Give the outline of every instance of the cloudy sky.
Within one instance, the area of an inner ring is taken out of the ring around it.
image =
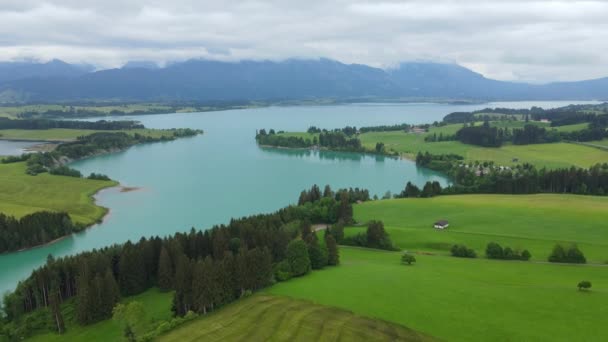
[[[192,58],[205,58],[227,60],[305,58],[326,57],[349,63],[360,63],[387,68],[404,61],[415,60],[453,62],[469,67],[491,78],[540,82],[608,77],[608,1],[535,1],[513,0],[474,1],[462,0],[417,0],[392,2],[353,0],[320,1],[316,0],[213,1],[199,0],[0,0],[0,60],[43,59],[59,58],[71,62],[87,62],[102,68],[119,66],[129,60],[149,60],[161,63]]]

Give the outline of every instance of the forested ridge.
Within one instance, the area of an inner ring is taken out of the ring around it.
[[[65,329],[65,322],[61,315],[60,304],[67,301],[73,302],[76,320],[81,324],[90,324],[110,317],[114,307],[121,297],[135,295],[155,286],[166,292],[174,289],[173,312],[179,317],[190,311],[201,314],[205,314],[241,297],[275,282],[306,274],[311,270],[338,263],[339,259],[336,241],[331,233],[319,238],[311,229],[311,223],[318,222],[331,223],[352,221],[352,206],[348,191],[334,192],[326,186],[326,196],[312,197],[300,205],[287,207],[271,214],[264,214],[231,220],[229,224],[216,226],[209,230],[175,234],[168,237],[152,237],[56,259],[50,255],[45,265],[33,271],[30,277],[19,283],[15,291],[4,296],[4,311],[7,319],[2,332],[9,339],[19,339],[40,328],[29,326],[28,313],[44,307],[51,314],[53,330],[62,333]]]
[[[0,213],[0,253],[9,252],[44,244],[69,234],[80,229],[71,220],[68,214],[64,212],[55,212],[42,211],[26,215],[18,219],[17,218]]]

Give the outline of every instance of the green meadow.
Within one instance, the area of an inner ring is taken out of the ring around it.
[[[435,253],[448,255],[452,245],[462,243],[476,250],[477,254],[483,256],[487,243],[494,242],[516,249],[528,249],[532,255],[532,260],[546,261],[555,243],[570,244],[577,244],[585,254],[589,262],[600,263],[608,262],[608,225],[602,223],[608,221],[608,197],[544,194],[536,195],[464,195],[372,201],[355,206],[355,218],[360,222],[366,222],[370,220],[382,220],[394,243],[402,249]],[[441,219],[449,220],[450,226],[445,231],[432,228],[434,222]],[[355,234],[365,228],[346,228],[346,234]]]
[[[414,158],[418,152],[428,152],[432,154],[455,154],[463,156],[467,161],[492,161],[497,164],[506,166],[521,163],[530,163],[538,167],[557,168],[564,168],[572,166],[587,168],[598,163],[608,163],[608,151],[592,146],[594,144],[603,145],[607,142],[594,142],[590,145],[574,144],[564,142],[560,143],[523,145],[514,145],[508,144],[498,148],[491,148],[465,144],[457,141],[426,142],[425,137],[435,134],[453,135],[461,128],[463,124],[452,124],[439,127],[431,127],[427,133],[407,133],[403,131],[377,132],[360,133],[359,138],[366,149],[374,152],[376,143],[383,142],[388,151],[394,151],[409,158]],[[563,126],[556,128],[550,128],[547,123],[529,121],[529,123],[561,131],[573,131],[585,128],[587,124],[582,124]],[[494,126],[506,128],[520,128],[524,126],[525,121],[497,121],[490,123]],[[288,136],[294,136],[312,140],[317,135],[304,132],[287,132],[282,134]]]
[[[425,142],[424,137],[430,134],[454,134],[462,125],[449,125],[442,127],[431,128],[428,133],[422,134],[406,133],[401,131],[391,132],[372,132],[359,135],[364,147],[370,150],[374,148],[377,142],[383,142],[388,149],[413,158],[419,152],[428,152],[432,154],[445,154],[454,153],[462,156],[468,161],[492,161],[500,165],[513,165],[517,163],[530,163],[538,167],[559,168],[574,166],[586,168],[597,163],[608,162],[608,152],[593,147],[567,143],[538,144],[528,145],[513,145],[509,144],[498,148],[490,148],[464,144],[457,141]],[[519,162],[513,162],[515,158]]]
[[[72,106],[68,105],[52,104],[38,104],[15,106],[0,106],[0,116],[15,118],[22,113],[43,113],[49,111],[69,111],[72,107],[74,111],[85,111],[98,112],[103,115],[111,115],[113,111],[120,111],[128,114],[142,112],[156,112],[163,111],[167,113],[174,111],[174,107],[162,104],[146,103],[135,103],[133,104],[111,105],[93,105],[89,106],[83,105],[76,105]],[[187,112],[196,111],[196,108],[184,106],[179,108],[179,111]]]
[[[120,341],[124,339],[123,335],[124,327],[123,323],[112,319],[106,320],[87,326],[82,326],[76,323],[72,303],[70,301],[62,307],[63,316],[66,323],[66,333],[62,335],[51,333],[38,334],[27,340],[30,341],[50,342],[57,341],[81,341],[85,342],[96,341]],[[157,322],[172,319],[171,304],[173,294],[160,292],[157,288],[153,288],[141,294],[124,299],[121,303],[127,303],[133,301],[141,302],[145,308],[145,318],[151,330]]]
[[[35,130],[13,129],[9,129],[5,130],[0,130],[0,139],[7,140],[20,140],[43,141],[54,141],[58,142],[75,140],[77,137],[88,135],[99,132],[123,132],[132,135],[137,134],[148,136],[155,138],[159,138],[163,136],[169,137],[173,136],[171,132],[166,130],[152,129],[113,130],[108,130],[102,131],[98,130],[76,129],[57,129]]]
[[[400,264],[400,253],[342,247],[341,252],[341,265],[316,272],[301,278],[278,284],[266,290],[269,294],[287,296],[353,311],[358,314],[394,322],[443,340],[454,341],[602,341],[608,340],[608,329],[603,329],[608,301],[608,268],[601,266],[577,266],[479,259],[469,259],[441,256],[416,255],[417,263],[411,267]],[[580,280],[590,280],[593,284],[592,291],[577,291],[576,285]]]
[[[25,173],[26,166],[24,162],[0,165],[0,212],[18,217],[38,211],[48,210],[53,211],[64,211],[68,213],[74,222],[89,225],[95,223],[105,215],[106,209],[94,204],[93,196],[98,190],[116,185],[115,181],[104,181],[53,175],[47,173],[31,176]]]
[[[315,304],[308,301],[297,300],[281,296],[270,296],[266,294],[259,294],[236,302],[209,315],[185,324],[158,338],[159,341],[175,342],[196,341],[431,341],[431,338],[424,336],[402,326],[376,319],[366,318],[346,310]]]

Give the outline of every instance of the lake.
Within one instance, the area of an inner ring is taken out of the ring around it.
[[[578,102],[507,102],[475,105],[421,104],[362,104],[329,106],[274,107],[199,113],[132,116],[116,118],[139,120],[149,128],[191,127],[205,130],[205,135],[168,142],[135,146],[126,151],[75,162],[71,166],[86,174],[100,171],[125,185],[141,188],[135,191],[121,192],[116,189],[103,190],[97,197],[98,203],[111,209],[103,223],[52,245],[0,256],[0,292],[11,289],[34,268],[42,265],[50,253],[57,257],[152,235],[163,236],[195,227],[201,229],[228,222],[230,218],[265,212],[271,212],[297,201],[300,191],[316,184],[323,186],[328,183],[335,189],[343,187],[357,187],[369,189],[371,193],[381,196],[387,191],[400,192],[408,181],[421,185],[430,180],[438,180],[445,186],[449,181],[439,173],[418,167],[411,161],[362,154],[321,151],[267,149],[258,147],[254,139],[256,129],[305,130],[312,125],[324,128],[338,128],[346,126],[366,126],[403,123],[417,124],[439,121],[448,113],[456,111],[467,111],[490,107],[528,108],[532,106],[555,107]]]
[[[0,140],[0,156],[17,155],[27,152],[28,149],[41,144],[41,142],[24,141],[20,141]]]

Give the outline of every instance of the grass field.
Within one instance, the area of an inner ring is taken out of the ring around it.
[[[511,165],[516,164],[512,159],[517,158],[519,163],[530,163],[539,167],[556,168],[569,167],[573,165],[579,167],[588,167],[597,163],[608,162],[608,152],[588,146],[566,143],[522,145],[505,145],[499,148],[489,148],[464,144],[457,141],[431,142],[424,142],[425,134],[414,134],[402,132],[373,132],[359,135],[363,145],[368,149],[374,148],[377,142],[383,142],[387,148],[412,157],[419,152],[428,152],[434,154],[447,154],[452,153],[460,155],[469,161],[493,161],[500,165]],[[429,134],[442,132],[449,133],[452,127],[446,126],[431,130]]]
[[[63,315],[66,322],[66,333],[62,335],[51,333],[42,334],[34,336],[27,341],[51,342],[56,341],[81,341],[85,342],[98,341],[122,341],[124,327],[122,323],[111,319],[99,322],[95,324],[87,326],[81,326],[75,323],[72,310],[73,306],[66,309],[64,305]],[[154,322],[171,319],[172,315],[171,309],[172,293],[163,293],[156,289],[151,289],[137,296],[129,297],[122,302],[138,301],[144,304],[146,316],[152,327]]]
[[[359,314],[391,321],[448,341],[604,341],[608,339],[608,329],[604,329],[604,319],[608,305],[608,268],[597,266],[573,266],[519,262],[495,261],[484,259],[466,259],[442,256],[416,255],[417,263],[413,266],[400,265],[400,253],[350,248],[341,248],[341,266],[322,270],[301,278],[278,284],[265,291],[270,294],[289,296],[349,310]],[[593,289],[588,292],[579,292],[575,285],[584,278],[593,282]]]
[[[35,176],[30,176],[25,173],[25,163],[0,164],[0,212],[18,217],[41,210],[67,211],[75,222],[87,225],[92,224],[102,218],[107,209],[94,205],[92,195],[101,189],[115,185],[114,181],[103,181],[52,175],[46,173]]]
[[[426,142],[424,137],[434,134],[453,135],[462,127],[461,123],[437,127],[431,127],[428,133],[417,134],[400,131],[384,132],[371,132],[358,135],[362,143],[367,150],[374,151],[377,142],[383,142],[388,150],[394,151],[413,159],[418,152],[428,152],[432,154],[457,154],[462,156],[468,161],[493,161],[500,165],[513,165],[519,163],[530,163],[538,167],[557,168],[563,168],[574,166],[586,168],[599,163],[608,162],[608,151],[588,146],[577,144],[564,143],[521,145],[505,145],[499,148],[488,148],[472,145],[464,144],[457,141]],[[495,126],[514,128],[523,126],[526,122],[520,121],[498,121],[491,124]],[[304,132],[287,132],[282,134],[286,136],[293,136],[311,139],[317,135]],[[584,129],[587,124],[578,124],[556,128],[561,131],[570,131]],[[533,122],[540,126],[548,126],[548,123]],[[519,162],[512,162],[515,158]]]
[[[110,105],[88,106],[75,106],[52,104],[41,104],[17,106],[0,106],[0,116],[16,118],[21,113],[31,112],[42,113],[48,111],[68,111],[71,107],[75,110],[95,111],[103,114],[110,115],[114,111],[119,111],[127,113],[131,113],[137,111],[152,111],[150,112],[161,111],[172,112],[173,107],[161,104],[147,103],[149,104],[143,103],[139,104]],[[184,107],[180,111],[194,111],[196,108]]]
[[[0,130],[0,139],[7,140],[20,140],[43,141],[56,141],[58,142],[75,140],[78,136],[83,136],[98,132],[124,132],[132,135],[137,133],[155,138],[159,138],[163,136],[171,137],[173,136],[171,132],[157,129],[142,129],[107,131],[90,130],[80,129],[59,129],[33,130],[10,129],[8,130]]]
[[[199,341],[430,341],[431,339],[401,326],[376,319],[365,318],[344,310],[320,305],[309,302],[282,297],[263,295],[255,295],[249,298],[238,301],[206,317],[202,317],[177,328],[165,335],[161,336],[158,340],[170,342]]]
[[[373,219],[382,220],[394,243],[402,249],[447,254],[453,244],[463,243],[477,251],[479,255],[483,256],[487,244],[493,241],[512,248],[527,249],[531,252],[533,260],[546,261],[554,245],[559,242],[566,244],[576,243],[590,262],[603,263],[608,261],[608,225],[600,223],[608,221],[608,197],[540,194],[538,195],[464,195],[427,198],[372,201],[355,206],[355,219],[363,223]],[[433,223],[440,219],[448,219],[451,227],[443,231],[432,228]],[[348,228],[346,234],[355,234],[364,228]]]

